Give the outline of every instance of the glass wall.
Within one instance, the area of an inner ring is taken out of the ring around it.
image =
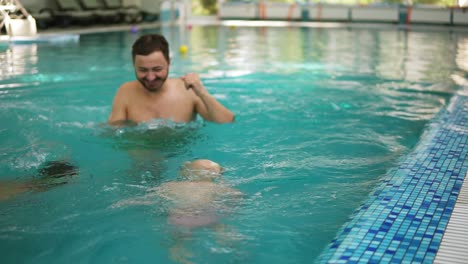
[[[399,4],[427,5],[446,7],[468,6],[468,0],[268,0],[264,2],[291,3],[299,3],[303,4],[307,3],[314,4],[320,3],[327,4],[354,5],[376,5]],[[221,0],[223,1],[215,0],[191,0],[191,4],[192,14],[197,15],[216,15],[218,10],[218,2],[243,2],[245,3],[252,2],[256,3],[262,0]]]
[[[432,5],[447,6],[458,6],[460,1],[464,0],[295,0],[267,0],[270,2],[295,3],[293,2],[300,3],[313,3],[336,4],[347,4],[351,5],[372,4],[411,4],[409,3],[416,4]],[[250,0],[254,2],[259,2],[254,0]]]

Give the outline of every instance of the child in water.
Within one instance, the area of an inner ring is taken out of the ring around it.
[[[180,175],[182,179],[179,181],[168,182],[163,184],[158,187],[151,189],[152,192],[165,199],[169,202],[168,223],[178,228],[178,232],[182,228],[190,233],[185,234],[177,232],[173,234],[173,243],[169,250],[171,259],[175,262],[185,264],[192,264],[190,260],[195,255],[185,243],[191,243],[190,231],[197,228],[206,227],[212,227],[216,235],[219,244],[229,244],[232,239],[234,232],[225,226],[220,222],[220,218],[229,212],[229,204],[235,201],[243,195],[241,192],[228,186],[222,182],[220,178],[223,171],[222,167],[218,164],[209,160],[196,160],[194,161],[185,163],[182,167]]]
[[[218,164],[209,160],[196,160],[184,164],[181,171],[182,180],[178,181],[168,182],[150,190],[154,192],[159,196],[166,199],[170,204],[168,222],[173,225],[190,229],[199,227],[208,226],[218,223],[221,213],[227,209],[227,203],[234,198],[242,196],[241,192],[230,187],[220,181],[220,177],[223,171],[222,167]]]
[[[79,171],[79,168],[66,161],[60,160],[58,161],[47,161],[38,171],[38,176],[26,181],[12,181],[0,182],[0,201],[9,199],[22,193],[29,192],[40,192],[45,191],[53,187],[65,184],[69,182],[71,178],[78,175]]]
[[[241,192],[230,187],[223,183],[220,178],[223,171],[222,167],[218,164],[212,161],[204,159],[201,159],[185,163],[182,167],[180,172],[181,180],[168,182],[164,183],[157,187],[151,188],[145,196],[121,201],[111,207],[118,207],[130,205],[150,205],[155,203],[154,197],[161,197],[167,202],[168,210],[168,223],[178,227],[183,227],[189,229],[213,225],[217,223],[220,219],[222,211],[228,211],[228,205],[233,199],[242,196]]]

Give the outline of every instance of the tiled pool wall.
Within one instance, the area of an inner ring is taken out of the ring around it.
[[[338,234],[318,259],[318,263],[432,263],[437,253],[463,183],[468,167],[468,86],[462,87],[460,92],[451,99],[449,105],[433,120],[424,133],[415,149],[400,162],[398,167],[388,172],[368,199],[352,216],[350,221],[342,227]]]

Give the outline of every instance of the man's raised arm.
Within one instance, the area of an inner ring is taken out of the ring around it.
[[[183,80],[187,89],[192,89],[200,100],[197,101],[196,106],[196,110],[204,119],[212,122],[221,123],[225,123],[234,122],[235,117],[233,113],[228,109],[220,103],[211,95],[209,93],[203,85],[197,73],[190,73],[182,77],[182,81]]]

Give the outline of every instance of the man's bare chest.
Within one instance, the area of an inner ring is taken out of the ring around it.
[[[163,119],[169,119],[178,122],[187,122],[192,120],[194,113],[194,109],[193,105],[190,101],[185,98],[181,97],[168,97],[164,98],[160,98],[152,100],[141,99],[139,100],[134,100],[130,105],[128,109],[130,119],[134,120],[138,122],[147,121],[158,118]]]

